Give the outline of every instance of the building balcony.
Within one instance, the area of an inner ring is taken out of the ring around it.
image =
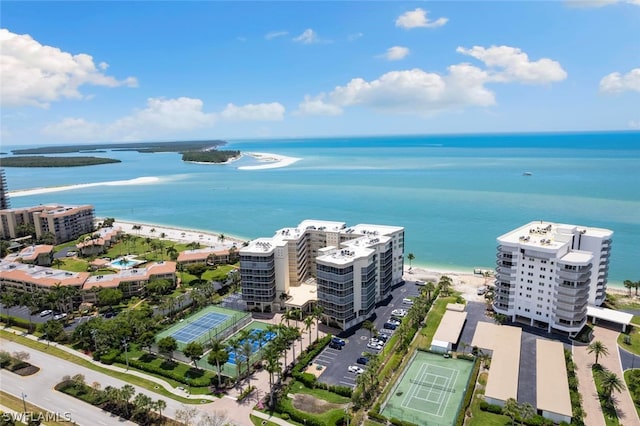
[[[555,299],[558,304],[569,306],[573,306],[577,309],[580,309],[587,304],[588,300],[588,293],[581,294],[574,297],[563,295],[556,293],[555,295]]]

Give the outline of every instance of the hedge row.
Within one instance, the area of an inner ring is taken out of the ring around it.
[[[134,359],[129,361],[129,365],[139,370],[155,374],[172,379],[179,382],[195,387],[205,387],[211,385],[216,377],[214,373],[206,371],[203,372],[203,376],[199,377],[190,377],[188,373],[184,374],[175,371],[162,369],[161,367],[152,365]],[[122,357],[118,357],[117,361],[124,364],[125,360]]]
[[[307,348],[301,355],[298,360],[297,364],[293,367],[292,372],[292,376],[298,379],[297,374],[301,374],[302,372],[308,365],[329,343],[332,337],[331,335],[327,335],[322,338],[314,343],[311,347]]]
[[[543,416],[537,414],[530,419],[523,420],[518,417],[515,419],[528,426],[554,426],[555,424],[552,420],[544,418]],[[500,405],[490,404],[485,401],[481,401],[480,405],[480,409],[491,413],[504,415],[503,409]]]
[[[289,399],[283,399],[279,400],[276,406],[276,411],[283,414],[287,414],[291,420],[309,426],[327,426],[326,424],[313,415],[302,412],[294,408],[291,403]]]
[[[0,315],[0,320],[5,323],[9,326],[15,326],[27,330],[28,333],[32,334],[37,328],[37,324],[31,323],[29,321],[22,318],[7,315],[7,314]]]
[[[396,418],[391,418],[389,421],[395,426],[419,426],[416,424],[408,421],[404,421]]]
[[[473,397],[474,389],[474,384],[476,383],[480,368],[480,362],[476,359],[474,359],[474,365],[471,376],[470,376],[466,391],[456,419],[456,426],[463,426],[466,414],[466,411],[470,404]]]

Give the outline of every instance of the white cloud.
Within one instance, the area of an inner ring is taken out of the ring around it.
[[[309,28],[310,29],[307,29],[301,34],[293,39],[295,42],[299,42],[303,44],[310,44],[319,42],[317,34],[313,30]]]
[[[519,49],[503,46],[499,48],[489,48],[475,47],[471,49],[459,48],[458,52],[479,58],[485,65],[485,69],[466,63],[462,63],[449,66],[446,73],[428,72],[418,68],[388,72],[370,81],[360,78],[354,78],[345,85],[335,87],[331,92],[314,97],[305,96],[305,100],[300,104],[298,112],[302,114],[338,114],[344,108],[352,106],[368,107],[383,111],[421,115],[430,115],[444,111],[459,111],[469,107],[488,107],[497,103],[494,92],[486,86],[490,84],[515,82],[524,83],[548,83],[566,79],[566,74],[557,62],[545,58],[534,62],[529,61],[528,56]]]
[[[265,39],[270,40],[274,39],[275,38],[282,37],[287,35],[290,33],[287,31],[270,31],[265,35]]]
[[[250,104],[242,106],[237,106],[231,103],[221,112],[221,118],[232,120],[245,120],[268,121],[276,121],[283,120],[285,110],[284,106],[277,102],[272,103]]]
[[[340,115],[342,112],[342,108],[333,104],[325,102],[326,95],[323,93],[315,97],[312,97],[305,94],[304,101],[299,104],[298,109],[294,114],[299,115],[327,115],[331,116]]]
[[[600,92],[605,93],[621,93],[627,91],[633,91],[640,92],[640,68],[636,68],[623,75],[618,72],[611,73],[601,79],[600,84]]]
[[[364,34],[361,32],[357,32],[359,33],[350,34],[347,36],[347,40],[350,41],[354,41],[362,37],[363,37]]]
[[[528,55],[518,48],[507,46],[493,46],[486,48],[479,46],[475,46],[469,50],[462,47],[457,47],[457,52],[463,54],[471,56],[481,61],[492,70],[491,76],[494,81],[503,82],[515,81],[523,83],[538,84],[562,81],[567,77],[567,74],[558,62],[547,58],[543,58],[536,61],[530,61]]]
[[[193,98],[181,97],[172,99],[156,98],[147,99],[146,107],[110,123],[104,123],[91,122],[81,118],[66,118],[61,121],[48,125],[42,130],[42,134],[62,140],[85,141],[123,141],[146,140],[153,138],[165,138],[186,133],[199,129],[213,128],[216,122],[223,120],[281,120],[284,113],[284,107],[278,103],[237,106],[230,104],[220,113],[210,112],[204,112],[202,100]]]
[[[383,56],[390,61],[395,61],[400,60],[406,57],[411,51],[406,47],[398,46],[394,46],[389,48]]]
[[[0,73],[1,77],[0,98],[3,106],[29,105],[47,108],[51,102],[65,98],[78,99],[87,98],[79,92],[80,86],[89,85],[112,87],[124,86],[137,87],[137,80],[131,76],[121,81],[103,73],[108,67],[108,63],[102,62],[96,67],[92,56],[82,53],[74,55],[54,47],[43,45],[27,34],[21,35],[15,34],[6,29],[0,29]]]
[[[415,10],[406,12],[398,17],[395,22],[396,26],[406,29],[419,28],[419,27],[432,28],[440,27],[444,25],[448,22],[448,18],[441,17],[433,21],[429,20],[427,11],[417,7]]]

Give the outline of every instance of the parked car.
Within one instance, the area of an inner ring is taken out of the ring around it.
[[[382,345],[370,343],[368,343],[367,346],[367,348],[378,350],[380,350],[382,349]]]
[[[352,373],[359,374],[363,373],[364,371],[362,368],[355,365],[352,365],[348,367],[348,371]]]
[[[47,310],[43,310],[40,314],[41,317],[45,317],[52,314],[53,312],[52,310],[48,309]]]
[[[407,314],[407,310],[401,309],[396,309],[391,312],[391,315],[403,317]]]
[[[360,357],[355,361],[359,364],[363,365],[367,365],[367,364],[369,360],[367,357]]]
[[[57,313],[59,314],[55,314],[53,317],[54,320],[59,320],[63,319],[67,317],[67,314],[65,313]]]
[[[330,342],[328,346],[333,349],[341,350],[343,346],[339,344],[332,341],[333,342]]]
[[[381,328],[383,329],[379,329],[378,332],[379,335],[384,335],[388,337],[389,337],[393,334],[395,329],[389,329]]]
[[[387,342],[388,338],[388,336],[384,334],[380,334],[376,336],[376,339],[385,343]]]
[[[426,284],[426,282],[425,281],[417,280],[415,281],[415,285],[420,286],[425,286]]]
[[[397,327],[397,325],[387,322],[386,321],[383,325],[383,328],[386,329],[395,330]]]
[[[336,337],[332,337],[331,342],[341,346],[344,346],[346,343],[343,339]]]
[[[385,342],[376,338],[373,338],[369,340],[369,343],[376,345],[384,346]]]
[[[484,295],[486,293],[487,289],[485,286],[482,286],[477,289],[477,295]]]
[[[390,318],[387,322],[391,324],[393,324],[397,326],[399,326],[401,323],[402,322],[398,320],[393,318]]]
[[[413,300],[409,298],[403,298],[402,303],[405,304],[410,305],[410,306],[414,304]]]

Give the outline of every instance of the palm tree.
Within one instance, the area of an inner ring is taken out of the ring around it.
[[[322,306],[316,305],[313,310],[312,314],[316,321],[316,340],[319,340],[319,325],[322,318],[323,310]]]
[[[595,364],[598,365],[599,356],[602,355],[602,356],[606,356],[609,354],[608,350],[604,344],[600,341],[595,341],[588,346],[588,353],[595,353]]]
[[[450,288],[452,284],[452,282],[451,278],[446,275],[442,275],[439,281],[439,285],[441,293],[446,296],[449,295]]]
[[[129,402],[131,398],[135,395],[135,388],[131,385],[127,384],[120,388],[118,394],[119,392],[119,398],[124,407],[124,410],[128,418],[129,412]]]
[[[237,338],[233,338],[235,339],[231,339],[228,343],[229,347],[234,355],[234,363],[236,364],[237,374],[236,378],[236,382],[239,382],[240,378],[240,356],[239,351],[242,345],[241,344],[239,339]]]
[[[631,295],[631,290],[634,286],[634,282],[633,282],[630,280],[624,280],[623,285],[624,283],[624,287],[628,289],[628,293],[630,297]]]
[[[365,320],[362,324],[362,328],[369,331],[370,337],[371,339],[373,336],[373,332],[375,331],[375,327],[374,323],[368,320]]]
[[[160,418],[162,418],[162,410],[166,408],[167,406],[166,402],[163,400],[160,399],[156,401],[156,407],[159,413]]]
[[[224,242],[226,238],[225,235],[221,233],[220,235],[219,233],[218,239],[221,243],[225,243]]]
[[[170,259],[172,260],[176,260],[178,255],[178,253],[177,249],[173,246],[169,246],[168,248],[167,246],[166,252]]]
[[[612,394],[614,391],[618,392],[622,392],[625,388],[623,380],[619,377],[613,372],[606,370],[602,372],[601,380],[602,392],[604,396],[607,401],[612,402]]]
[[[282,364],[279,360],[279,352],[275,345],[269,345],[266,350],[265,353],[266,364],[265,368],[269,374],[270,396],[270,401],[269,406],[273,407],[274,403],[273,399],[275,388],[275,374],[278,373],[280,379],[282,368]]]
[[[240,353],[243,358],[246,362],[247,370],[246,369],[247,375],[247,388],[250,388],[251,370],[251,356],[254,351],[252,342],[248,339],[245,339],[242,344],[240,348]]]
[[[139,225],[133,225],[132,228],[132,230],[137,231],[138,235],[140,234],[140,230],[143,228]]]
[[[427,299],[430,300],[431,300],[432,294],[435,290],[435,285],[432,281],[428,281],[425,285],[425,287],[424,288],[427,294]]]
[[[412,262],[415,258],[415,255],[413,253],[409,253],[407,256],[408,261],[409,259],[410,266],[409,270],[412,270]]]
[[[520,411],[519,406],[517,402],[514,398],[509,398],[505,403],[504,407],[503,408],[503,413],[509,417],[511,418],[511,424],[513,425],[515,421],[515,418],[519,415]]]
[[[211,350],[209,353],[207,360],[208,363],[213,366],[215,363],[218,373],[218,388],[221,388],[221,365],[223,365],[228,361],[229,357],[229,353],[226,346],[222,344],[221,340],[212,340],[211,343]]]
[[[311,331],[314,320],[313,316],[310,315],[304,318],[305,329],[308,331],[309,342],[309,345],[311,345]]]

